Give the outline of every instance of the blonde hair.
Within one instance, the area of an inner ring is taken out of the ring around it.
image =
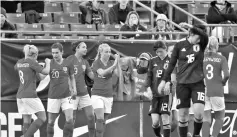
[[[210,38],[209,36],[209,43],[208,43],[206,51],[209,51],[218,50],[219,46],[219,44],[218,40],[215,36],[211,36]]]
[[[23,49],[23,51],[25,55],[25,57],[33,57],[34,55],[38,55],[38,48],[36,46],[32,45],[26,44]]]
[[[105,48],[109,47],[110,49],[110,47],[107,43],[104,43],[100,44],[97,51],[97,56],[96,54],[95,60],[102,58],[101,57],[101,53]]]
[[[125,24],[130,25],[129,22],[130,17],[133,13],[134,14],[137,16],[138,20],[138,24],[136,25],[140,25],[140,19],[138,13],[135,11],[130,11],[127,16],[126,19]]]

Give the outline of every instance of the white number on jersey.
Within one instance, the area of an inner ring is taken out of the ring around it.
[[[186,56],[188,58],[188,62],[186,63],[192,63],[195,59],[194,54],[191,54]]]
[[[213,69],[214,69],[212,65],[210,64],[209,63],[206,67],[206,69],[208,73],[209,74],[206,74],[207,79],[209,79],[209,80],[213,78]]]
[[[162,70],[157,70],[156,77],[160,78],[163,72]]]
[[[74,73],[75,75],[79,72],[78,71],[77,67],[74,67]]]
[[[24,76],[22,71],[20,69],[19,71],[19,75],[21,83],[24,84],[24,80],[23,76]]]
[[[198,94],[198,100],[203,101],[205,101],[205,96],[203,92],[197,92]]]
[[[168,111],[168,104],[166,103],[162,103],[162,106],[161,110],[164,111]]]
[[[57,71],[52,71],[52,78],[59,78],[59,72]]]

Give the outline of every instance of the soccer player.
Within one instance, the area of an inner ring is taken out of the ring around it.
[[[224,86],[229,78],[230,74],[229,75],[229,70],[226,58],[223,56],[217,53],[219,46],[219,44],[217,38],[213,36],[212,35],[209,39],[209,44],[206,51],[204,58],[204,62],[203,69],[205,77],[206,91],[205,111],[204,112],[204,121],[206,121],[210,124],[208,125],[211,126],[211,110],[215,111],[214,112],[215,124],[214,124],[212,133],[211,137],[217,137],[223,125],[223,122],[225,114],[225,110],[224,89],[223,85]],[[224,75],[222,79],[222,71]]]
[[[47,133],[47,137],[53,137],[54,135],[54,124],[56,119],[59,114],[61,108],[65,116],[66,121],[64,125],[63,132],[63,137],[67,137],[73,134],[73,101],[70,100],[75,96],[77,92],[74,74],[74,69],[72,63],[63,58],[63,47],[61,43],[55,43],[51,46],[51,50],[53,58],[53,59],[50,64],[50,85],[48,95],[48,101],[47,106],[48,116]],[[69,85],[69,83],[72,87],[71,91]]]
[[[112,109],[113,100],[113,96],[112,91],[113,93],[112,80],[112,76],[118,64],[119,56],[115,54],[115,61],[113,62],[109,59],[111,55],[111,49],[109,45],[105,43],[101,43],[98,48],[98,52],[94,62],[93,61],[92,68],[95,76],[94,79],[94,83],[92,91],[92,103],[96,117],[96,137],[103,137],[104,132],[105,128],[105,123],[111,113]]]
[[[178,61],[177,84],[176,90],[177,100],[177,109],[179,109],[179,133],[180,137],[187,137],[188,127],[189,115],[190,101],[191,98],[193,103],[194,118],[195,116],[194,125],[194,129],[193,136],[198,137],[200,133],[201,128],[202,128],[205,99],[205,87],[204,82],[203,65],[204,51],[208,43],[208,37],[204,30],[202,26],[195,26],[190,29],[189,33],[189,37],[186,38],[186,40],[176,43],[174,47],[170,62],[169,63],[168,68],[158,88],[158,91],[166,90],[164,88],[172,72],[176,65],[177,60]]]
[[[165,89],[167,90],[158,91],[158,86],[164,76],[164,74],[168,67],[168,65],[170,58],[168,57],[166,44],[162,41],[158,41],[154,43],[154,47],[153,48],[157,55],[156,57],[153,57],[150,61],[148,73],[148,86],[151,88],[153,96],[152,98],[150,112],[149,110],[149,115],[151,115],[152,121],[152,126],[154,130],[154,132],[157,137],[161,137],[160,130],[159,119],[159,115],[161,115],[161,119],[163,124],[163,131],[164,137],[170,137],[171,128],[170,125],[170,97],[170,87],[171,82],[169,82],[165,83]]]
[[[38,97],[36,91],[36,83],[37,73],[41,73],[46,75],[49,73],[50,65],[50,61],[47,57],[45,60],[46,65],[45,68],[44,68],[37,63],[38,52],[38,48],[36,46],[27,44],[26,46],[25,44],[23,51],[25,55],[25,58],[18,60],[15,66],[14,67],[18,72],[20,80],[20,83],[17,94],[17,104],[19,113],[22,114],[23,120],[23,135],[20,137],[28,137],[33,136],[36,131],[41,127],[46,120],[46,116],[44,107],[41,101]],[[36,114],[37,118],[32,124],[31,122],[32,114]]]
[[[87,53],[87,45],[83,42],[79,42],[79,41],[72,44],[73,50],[74,52],[75,50],[75,54],[68,57],[67,60],[73,64],[74,68],[74,73],[76,82],[77,94],[76,98],[73,103],[74,105],[73,110],[74,108],[73,116],[74,122],[75,124],[76,116],[76,111],[82,109],[87,119],[88,125],[89,137],[94,137],[95,135],[95,122],[94,111],[92,106],[92,102],[87,90],[87,87],[85,81],[85,75],[87,75],[90,79],[94,79],[94,74],[92,71],[90,66],[89,65],[88,61],[83,58]]]

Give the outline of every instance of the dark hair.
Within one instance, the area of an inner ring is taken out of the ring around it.
[[[165,49],[167,49],[167,47],[164,41],[157,41],[154,43],[153,50],[155,51],[160,48]]]
[[[75,41],[77,42],[73,42],[72,45],[72,51],[76,51],[76,48],[82,44],[82,43],[86,43],[82,41]]]
[[[54,43],[51,47],[51,49],[59,49],[62,53],[63,49],[63,45],[61,43],[57,42],[58,43]]]
[[[199,26],[194,26],[194,27],[190,29],[190,33],[194,34],[195,35],[199,35],[200,37],[200,42],[199,43],[201,51],[205,51],[206,48],[209,40],[207,33],[204,31],[207,29],[204,29],[203,25],[197,25]]]

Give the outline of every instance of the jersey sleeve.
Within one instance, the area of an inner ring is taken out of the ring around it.
[[[228,64],[226,59],[223,55],[221,67],[224,74],[224,76],[229,76],[230,75],[229,72]]]
[[[171,74],[174,69],[176,65],[179,54],[179,50],[178,45],[179,47],[179,42],[175,44],[171,57],[170,61],[168,65],[168,67],[164,74],[163,80],[168,81],[170,81]]]
[[[97,73],[97,71],[100,67],[98,61],[97,60],[93,62],[92,66],[92,70],[96,73]]]
[[[69,73],[70,76],[74,74],[74,66],[72,61],[70,61],[68,65]]]
[[[35,61],[31,61],[30,64],[30,68],[31,68],[38,73],[41,73],[43,69],[44,68]]]

